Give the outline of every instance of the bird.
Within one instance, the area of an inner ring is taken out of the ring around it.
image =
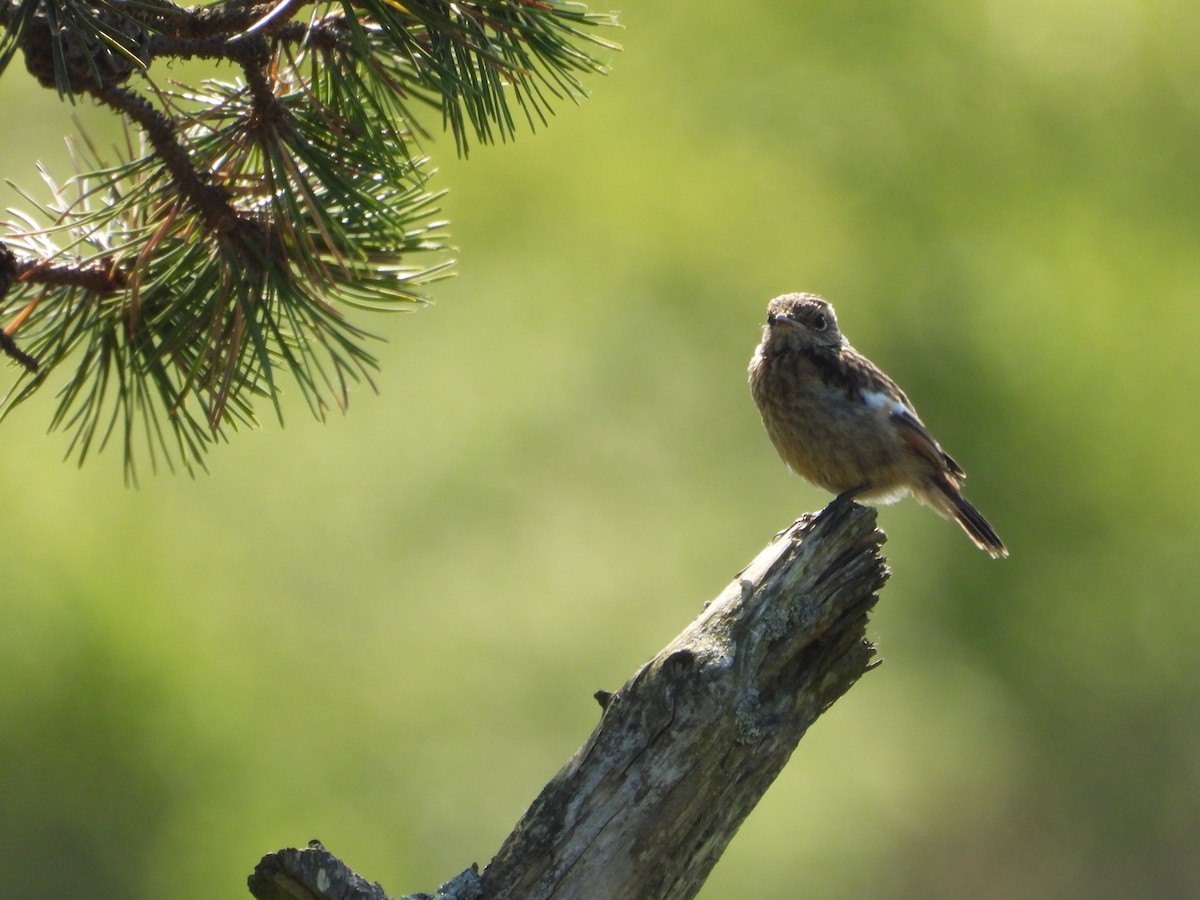
[[[977,546],[994,558],[1008,557],[1008,549],[989,522],[961,493],[965,470],[938,444],[898,384],[850,344],[840,331],[833,305],[814,293],[788,293],[769,301],[762,337],[749,365],[749,386],[771,443],[792,472],[837,495],[837,500],[882,504],[895,502],[909,494],[944,517],[954,519]]]

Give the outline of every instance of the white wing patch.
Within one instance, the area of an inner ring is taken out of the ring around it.
[[[915,414],[902,402],[889,394],[878,391],[863,391],[862,396],[865,403],[871,408],[880,409],[886,408],[890,414],[915,418]]]

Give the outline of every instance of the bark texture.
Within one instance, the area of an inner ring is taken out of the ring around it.
[[[867,615],[888,575],[879,551],[885,536],[875,528],[875,511],[837,500],[819,514],[802,518],[774,539],[685,630],[616,692],[596,694],[605,710],[593,734],[541,792],[480,877],[469,870],[439,890],[439,897],[493,900],[681,900],[694,897],[740,825],[781,770],[809,726],[873,664],[874,648],[865,638]],[[332,894],[319,892],[259,893],[252,880],[251,891],[261,900],[283,897],[372,897],[368,894]]]

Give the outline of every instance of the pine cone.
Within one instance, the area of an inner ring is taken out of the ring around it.
[[[117,85],[128,79],[133,72],[148,65],[150,58],[148,47],[150,34],[142,25],[115,9],[121,0],[115,0],[114,6],[99,8],[93,7],[88,10],[90,22],[83,24],[62,16],[62,7],[58,7],[59,16],[52,20],[46,3],[42,3],[22,33],[21,43],[27,69],[44,87],[58,87],[76,93],[91,87]],[[55,64],[56,42],[60,47],[67,83],[61,86]],[[102,37],[100,31],[124,48],[124,52]],[[54,39],[56,29],[58,41]]]

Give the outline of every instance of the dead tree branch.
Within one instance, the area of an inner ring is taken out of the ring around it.
[[[597,900],[681,900],[695,896],[738,828],[789,759],[806,729],[873,665],[874,648],[865,638],[867,617],[887,576],[873,510],[837,501],[817,515],[804,517],[770,543],[682,634],[645,665],[616,694],[598,693],[604,712],[593,734],[539,795],[482,874],[469,870],[441,889],[437,897],[465,900]],[[329,865],[308,865],[311,882],[294,881],[287,894],[250,888],[259,900],[285,896],[321,898],[367,895],[328,892],[335,859],[320,847]],[[311,850],[269,854],[255,873],[288,854],[302,860]]]

